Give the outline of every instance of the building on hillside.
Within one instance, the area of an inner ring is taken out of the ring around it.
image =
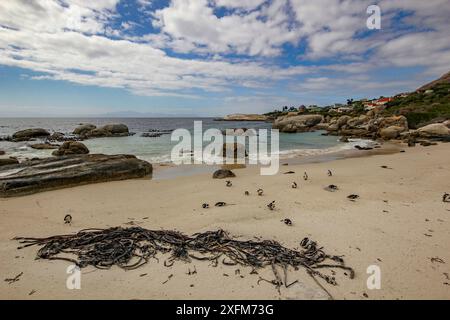
[[[374,101],[376,102],[374,102],[377,106],[381,106],[386,104],[392,100],[392,98],[390,97],[386,98],[381,98],[377,100]]]

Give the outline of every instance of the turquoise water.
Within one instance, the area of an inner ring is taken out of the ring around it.
[[[98,118],[90,119],[82,118],[78,119],[72,118],[57,119],[53,118],[25,119],[4,119],[0,120],[0,137],[10,135],[19,130],[36,127],[44,128],[51,132],[61,132],[68,135],[81,123],[91,123],[98,126],[110,123],[124,123],[129,127],[130,131],[136,133],[134,136],[115,138],[104,138],[92,139],[83,141],[92,153],[117,154],[132,154],[144,160],[154,163],[170,162],[170,152],[177,141],[171,141],[171,135],[167,134],[155,138],[141,137],[141,134],[150,130],[169,130],[183,128],[193,132],[194,121],[202,121],[203,130],[214,128],[221,130],[229,128],[240,128],[271,129],[271,123],[261,122],[229,122],[215,121],[211,118],[132,118],[114,119]],[[304,133],[288,134],[280,133],[279,145],[281,158],[286,158],[298,156],[330,153],[346,149],[352,149],[355,144],[364,144],[364,141],[355,141],[349,144],[339,142],[337,136],[324,136],[321,131]],[[34,150],[29,146],[37,142],[25,142],[15,143],[0,141],[0,150],[5,150],[8,156],[14,156],[20,159],[39,157],[47,157],[51,155],[52,150]],[[204,142],[205,146],[210,142]]]

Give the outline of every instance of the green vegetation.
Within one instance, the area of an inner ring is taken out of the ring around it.
[[[450,119],[450,83],[439,83],[432,87],[432,92],[414,92],[405,97],[399,97],[395,98],[387,104],[387,108],[384,112],[388,115],[404,115],[408,120],[410,128],[415,128],[434,122]]]

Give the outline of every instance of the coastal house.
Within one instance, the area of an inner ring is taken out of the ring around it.
[[[374,101],[375,105],[380,106],[382,106],[386,104],[392,100],[392,98],[390,97],[386,98],[381,98],[377,100]]]
[[[393,98],[389,97],[384,97],[382,98],[365,101],[363,105],[365,111],[369,111],[374,109],[376,108],[383,109],[386,104],[391,101],[392,101]]]

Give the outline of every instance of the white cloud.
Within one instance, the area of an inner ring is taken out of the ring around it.
[[[294,43],[298,41],[298,33],[289,29],[287,0],[276,0],[269,4],[264,5],[260,11],[251,12],[247,14],[233,13],[218,18],[214,13],[214,8],[210,6],[207,0],[173,0],[170,6],[156,12],[155,17],[159,20],[154,24],[160,27],[162,31],[171,37],[178,46],[171,45],[176,49],[183,52],[234,53],[253,56],[261,55],[266,56],[280,55],[280,46],[286,43]],[[230,6],[236,6],[237,1],[222,1],[218,4]],[[253,6],[262,2],[249,1],[241,3],[244,6]]]
[[[124,30],[132,31],[137,22],[124,20],[114,29],[111,20],[120,21],[120,14],[117,10],[118,0],[16,0],[0,2],[0,64],[19,67],[45,73],[33,79],[49,79],[69,81],[80,84],[127,89],[139,95],[169,95],[194,98],[197,90],[212,92],[232,93],[235,86],[257,90],[261,88],[273,88],[279,80],[292,80],[295,84],[286,87],[318,90],[337,84],[363,88],[358,79],[381,67],[425,67],[427,74],[439,75],[447,70],[450,63],[449,26],[450,6],[447,0],[425,2],[416,0],[380,1],[384,29],[361,38],[359,34],[366,30],[366,8],[372,1],[362,0],[172,0],[168,6],[148,14],[153,2],[148,0],[136,0],[147,12],[148,22],[158,28],[158,32],[137,36],[123,35]],[[293,65],[283,68],[274,64],[274,57],[280,58],[285,44],[306,47],[305,51]],[[405,30],[394,28],[393,19],[395,12],[400,9],[410,10],[411,14],[403,20],[412,28]],[[168,48],[178,53],[197,53],[196,59],[168,56]],[[341,62],[328,65],[311,65],[323,57]],[[295,82],[299,75],[308,76],[302,85]],[[226,8],[223,16],[216,16],[217,8]],[[245,58],[229,58],[229,54],[239,54]],[[372,79],[370,87],[375,88],[378,84]],[[305,61],[309,62],[307,66],[298,65]]]

